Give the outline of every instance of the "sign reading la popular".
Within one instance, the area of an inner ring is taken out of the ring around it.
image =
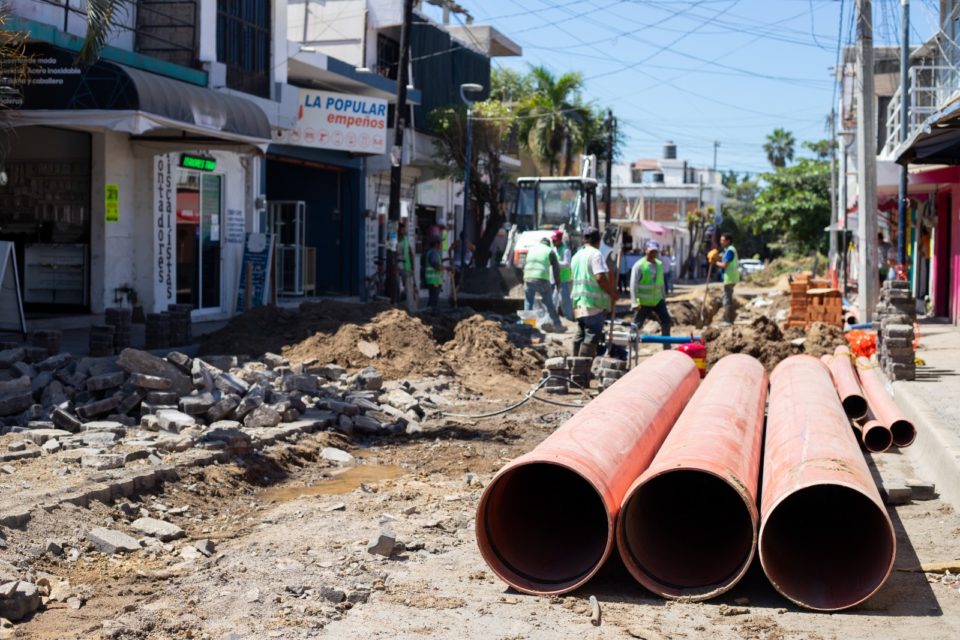
[[[300,101],[297,123],[294,128],[275,133],[275,141],[280,143],[361,153],[382,154],[386,152],[387,112],[387,100],[323,91],[300,89]]]

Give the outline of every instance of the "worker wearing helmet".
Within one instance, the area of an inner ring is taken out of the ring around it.
[[[573,307],[571,295],[572,291],[573,278],[571,265],[572,259],[572,254],[569,245],[565,240],[564,233],[561,229],[557,229],[552,236],[553,247],[559,263],[560,281],[560,309],[563,316],[570,320],[574,320]]]
[[[594,357],[597,353],[600,340],[603,334],[607,313],[612,312],[617,299],[617,293],[613,279],[609,277],[609,269],[599,249],[600,233],[596,227],[588,226],[583,231],[584,244],[573,257],[571,267],[573,276],[572,299],[578,330],[573,343],[573,356]]]
[[[664,284],[664,269],[662,261],[658,258],[660,247],[658,242],[654,240],[648,240],[645,245],[645,257],[637,261],[631,272],[630,285],[632,306],[635,310],[634,323],[639,330],[648,318],[655,315],[658,319],[662,336],[670,336],[672,321],[666,304]],[[664,344],[663,349],[669,349],[669,344]]]
[[[738,253],[732,242],[732,233],[725,232],[720,235],[720,244],[723,249],[723,255],[719,256],[716,265],[723,272],[723,324],[729,325],[734,323],[736,312],[734,298],[734,289],[739,280]]]

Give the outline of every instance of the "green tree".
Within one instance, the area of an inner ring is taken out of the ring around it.
[[[489,100],[473,104],[471,176],[470,193],[481,212],[486,207],[490,213],[482,234],[477,242],[475,254],[477,264],[486,264],[492,243],[506,219],[501,194],[508,177],[501,163],[501,157],[507,154],[511,134],[516,122],[516,117],[507,104],[494,100]],[[466,116],[465,107],[461,106],[437,108],[429,114],[432,129],[435,133],[435,175],[440,178],[449,177],[462,182],[467,159],[465,155]]]
[[[521,106],[520,137],[521,143],[528,149],[539,166],[551,175],[557,175],[562,168],[565,175],[570,173],[573,156],[584,148],[588,121],[591,115],[589,107],[583,103],[581,95],[584,80],[579,72],[567,72],[558,77],[543,66],[530,69],[534,91]]]
[[[511,105],[520,104],[529,99],[534,91],[534,84],[532,75],[522,73],[516,70],[504,67],[494,67],[491,71],[491,88],[489,99],[506,103]]]
[[[740,254],[745,257],[758,256],[762,259],[771,258],[770,234],[752,231],[750,221],[755,214],[756,208],[755,202],[760,190],[758,181],[745,174],[741,177],[731,170],[723,175],[723,183],[726,188],[726,199],[722,207],[722,217],[721,230],[732,232]]]
[[[793,160],[794,156],[795,139],[792,133],[780,128],[776,128],[772,133],[767,135],[767,141],[763,146],[769,161],[774,168],[781,168],[786,166],[787,162]]]
[[[803,148],[812,151],[818,160],[825,160],[829,159],[834,143],[828,139],[823,139],[813,142],[809,141],[802,143]]]
[[[772,238],[782,238],[785,248],[804,253],[814,250],[824,250],[828,238],[823,229],[829,224],[830,211],[829,184],[830,180],[829,163],[819,159],[801,158],[794,166],[777,168],[774,172],[761,175],[764,186],[755,199],[756,210],[745,219],[756,233],[768,233]]]
[[[122,25],[134,0],[87,0],[87,30],[80,50],[77,57],[78,62],[85,66],[95,63],[99,57],[107,41],[114,32]]]

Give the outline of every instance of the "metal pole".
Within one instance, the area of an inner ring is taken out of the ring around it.
[[[837,192],[836,185],[837,181],[836,170],[836,151],[835,110],[832,109],[829,117],[830,137],[831,146],[830,149],[830,188],[831,210],[829,238],[828,269],[835,274],[836,267],[838,244],[838,213],[837,200],[836,196]]]
[[[872,22],[872,0],[857,0],[857,43],[856,47],[857,69],[856,87],[859,110],[857,121],[858,214],[859,269],[858,300],[861,322],[868,322],[874,319],[878,295],[876,177],[877,138],[876,133],[876,99],[874,87],[874,66]]]
[[[900,135],[899,140],[901,144],[906,141],[909,130],[908,118],[909,114],[908,78],[909,68],[909,0],[901,0],[902,16],[901,50],[900,61],[900,89],[901,93],[900,116]],[[906,265],[906,223],[908,203],[908,175],[906,163],[899,166],[898,213],[898,238],[897,242],[898,256],[898,265]]]
[[[473,242],[475,219],[470,214],[470,186],[472,167],[472,102],[467,102],[467,109],[466,136],[465,154],[464,175],[463,204],[463,210],[464,222],[463,226],[464,240],[461,244],[461,254],[464,254],[466,250],[466,242]]]
[[[397,251],[396,232],[400,219],[400,198],[402,175],[402,154],[407,105],[407,86],[409,78],[409,63],[410,33],[413,10],[413,0],[404,0],[404,17],[401,29],[400,46],[400,55],[398,72],[394,127],[394,142],[391,152],[392,165],[391,169],[388,214],[388,222],[390,229],[387,255],[386,276],[387,292],[392,302],[396,303],[399,298],[399,284],[397,264]]]
[[[721,143],[718,141],[714,141],[713,146],[713,150],[714,154],[713,157],[713,170],[715,174],[717,170],[717,153]]]
[[[615,120],[612,113],[612,110],[608,109],[607,119],[605,123],[608,136],[606,183],[605,200],[605,227],[610,225],[611,221],[612,191],[612,176],[613,154]]]

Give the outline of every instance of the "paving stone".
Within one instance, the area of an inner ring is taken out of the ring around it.
[[[131,529],[143,535],[150,536],[165,542],[180,538],[184,535],[184,531],[178,526],[172,523],[162,520],[147,517],[140,518],[130,523]]]
[[[82,428],[83,432],[111,432],[119,436],[123,436],[126,432],[126,429],[124,425],[116,421],[110,420],[101,420],[99,421],[91,421],[83,424]]]
[[[273,428],[280,424],[282,417],[276,410],[267,405],[261,405],[246,415],[243,420],[244,427],[253,428]]]
[[[0,417],[11,416],[21,413],[29,408],[33,403],[33,395],[32,391],[29,387],[29,378],[20,378],[26,380],[28,384],[27,390],[8,395],[4,397],[0,397]]]
[[[293,391],[295,390],[311,394],[315,394],[318,389],[317,377],[313,375],[305,374],[303,375],[292,375],[284,377],[283,382],[283,387],[285,391]]]
[[[71,436],[71,432],[65,430],[48,428],[34,428],[19,432],[22,436],[29,439],[39,446],[52,439]]]
[[[239,406],[240,398],[235,395],[229,394],[222,397],[211,406],[204,416],[211,422],[216,422],[226,418]]]
[[[68,353],[60,353],[37,362],[34,366],[38,371],[55,371],[64,368],[73,362],[73,356]]]
[[[138,551],[141,547],[137,540],[122,532],[101,527],[92,530],[86,534],[86,538],[101,552],[112,555],[118,553]]]
[[[214,405],[217,400],[210,392],[204,392],[197,395],[193,395],[181,397],[179,401],[180,410],[184,413],[193,416],[200,416],[205,414]]]
[[[35,385],[33,389],[34,397],[40,392],[39,400],[42,405],[46,407],[50,407],[58,405],[68,400],[63,384],[59,380],[54,380],[50,372],[45,372],[38,375],[34,380]],[[41,380],[41,378],[46,378],[46,380]]]
[[[122,371],[114,372],[92,377],[86,380],[86,389],[90,391],[101,391],[118,388],[125,382],[126,374]]]
[[[113,446],[118,438],[117,434],[110,431],[93,431],[93,432],[84,432],[81,437],[82,444],[92,447],[109,447]]]
[[[128,381],[133,385],[139,388],[149,390],[155,390],[164,391],[169,390],[173,387],[173,383],[169,378],[162,376],[151,375],[140,373],[132,373]]]
[[[186,374],[190,374],[192,369],[192,358],[181,352],[174,351],[167,354],[166,359]]]
[[[373,367],[367,367],[358,372],[358,375],[361,388],[368,391],[378,391],[382,389],[384,381],[382,374]]]
[[[125,458],[124,454],[100,454],[81,457],[81,467],[96,470],[106,470],[122,468],[125,463]]]
[[[90,420],[96,417],[104,415],[114,411],[119,407],[121,398],[117,396],[111,396],[100,400],[92,401],[77,407],[77,415],[83,420]]]
[[[39,449],[24,450],[26,451],[14,452],[0,453],[0,463],[10,462],[15,461],[40,457],[41,453]]]
[[[368,415],[358,415],[352,419],[354,431],[362,435],[373,435],[377,434],[382,430],[383,426],[379,421]]]
[[[215,551],[215,543],[208,539],[201,539],[193,542],[193,546],[205,556],[210,557]]]
[[[356,404],[330,399],[324,399],[317,403],[320,408],[328,409],[335,412],[349,416],[355,416],[360,414],[360,408]]]
[[[167,391],[151,390],[146,393],[144,400],[149,403],[157,405],[177,405],[179,401],[179,397],[174,391]]]
[[[215,377],[214,384],[216,388],[226,393],[232,393],[242,396],[248,393],[250,385],[235,375],[224,372]]]
[[[42,451],[49,454],[56,453],[62,449],[62,444],[58,440],[54,439],[50,439],[44,443],[41,447]]]
[[[176,366],[165,360],[147,352],[130,348],[125,348],[117,359],[119,366],[129,373],[137,373],[168,378],[172,384],[172,389],[181,395],[188,395],[193,389],[192,380]]]
[[[393,389],[386,394],[385,398],[381,398],[381,402],[405,412],[412,410],[416,411],[419,407],[419,402],[410,394],[400,389]]]
[[[354,457],[348,452],[338,448],[332,447],[326,447],[321,450],[320,455],[321,458],[329,461],[334,462],[340,466],[354,466],[356,462]]]
[[[384,556],[389,558],[395,554],[403,551],[404,547],[403,543],[398,542],[391,526],[387,524],[382,524],[380,528],[379,534],[372,538],[367,547],[368,552],[372,554]]]
[[[25,356],[25,349],[17,347],[19,348],[8,349],[0,351],[0,368],[9,368],[15,363],[24,360]]]
[[[262,361],[270,367],[273,368],[289,365],[289,361],[284,357],[280,355],[268,352],[261,357]]]
[[[195,418],[178,410],[164,409],[157,412],[158,423],[161,429],[178,433],[188,427],[193,426],[197,423]]]
[[[27,441],[14,441],[16,442],[11,442],[7,444],[7,450],[16,452],[23,451],[27,448]]]
[[[10,368],[15,376],[32,378],[37,375],[37,372],[33,366],[23,361],[17,361]]]

